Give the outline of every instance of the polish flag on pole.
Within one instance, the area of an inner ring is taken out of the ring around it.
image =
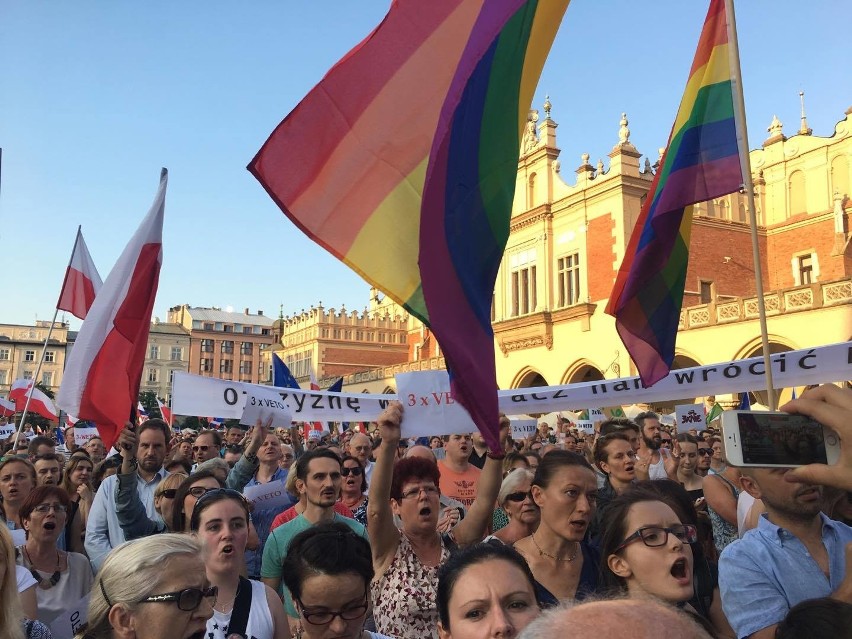
[[[305,423],[305,431],[304,435],[306,439],[310,438],[309,431],[319,431],[321,434],[326,428],[322,422]],[[313,367],[311,364],[309,371],[310,379],[310,390],[320,390]]]
[[[15,402],[0,397],[0,417],[9,417],[13,415],[16,411],[16,407]]]
[[[102,281],[90,255],[80,229],[78,226],[78,232],[57,305],[57,309],[65,310],[84,320],[97,294],[102,285]]]
[[[171,427],[172,425],[172,413],[171,409],[167,407],[163,404],[159,398],[157,398],[157,404],[161,414],[163,420]]]
[[[58,413],[53,402],[47,395],[37,388],[34,387],[32,380],[18,379],[13,382],[9,395],[9,399],[14,401],[17,412],[23,410],[29,396],[29,405],[28,412],[37,414],[54,421],[58,421]]]
[[[136,406],[162,259],[162,231],[168,172],[163,168],[158,191],[151,208],[119,258],[91,307],[66,364],[64,378],[56,400],[62,409],[83,419],[95,422],[106,447],[110,449],[124,425],[130,418],[131,410]]]

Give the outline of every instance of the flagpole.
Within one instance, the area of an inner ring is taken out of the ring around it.
[[[34,374],[32,388],[27,395],[27,398],[13,444],[13,450],[17,445],[21,432],[23,428],[32,396],[32,391],[35,387],[44,361],[48,344],[59,313],[59,299],[55,309],[53,320],[52,320],[43,346],[41,356]],[[69,271],[73,258],[75,250],[81,234],[81,225],[78,225],[78,230],[71,252],[63,281],[62,291],[64,286],[67,280]],[[57,426],[61,427],[61,420]]]
[[[750,164],[744,95],[733,0],[724,0],[728,17],[728,42],[730,50],[735,119],[740,150],[739,155],[744,184],[743,184],[748,204],[758,311],[768,397],[768,406],[770,410],[775,410],[777,406],[772,375],[761,265],[760,258],[754,189]]]

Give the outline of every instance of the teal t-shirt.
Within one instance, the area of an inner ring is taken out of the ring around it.
[[[278,590],[284,601],[285,608],[288,614],[293,617],[299,617],[289,592],[282,580],[282,570],[283,562],[292,539],[301,532],[308,529],[314,525],[301,514],[289,522],[274,529],[270,534],[264,546],[261,573],[261,578],[273,578],[281,580]],[[367,539],[366,527],[353,519],[342,516],[335,512],[333,522],[346,524],[357,534]]]

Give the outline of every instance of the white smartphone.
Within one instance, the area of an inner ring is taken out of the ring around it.
[[[803,415],[780,412],[750,411],[723,411],[721,419],[724,449],[728,463],[734,466],[761,467],[792,467],[815,463],[834,465],[839,458],[840,440],[835,432],[812,419]]]

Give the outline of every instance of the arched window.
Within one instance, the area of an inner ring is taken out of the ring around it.
[[[807,212],[807,204],[805,175],[802,170],[797,170],[790,175],[789,182],[789,215],[793,216]]]
[[[532,209],[535,205],[535,190],[536,174],[532,173],[529,177],[528,182],[528,209]]]

